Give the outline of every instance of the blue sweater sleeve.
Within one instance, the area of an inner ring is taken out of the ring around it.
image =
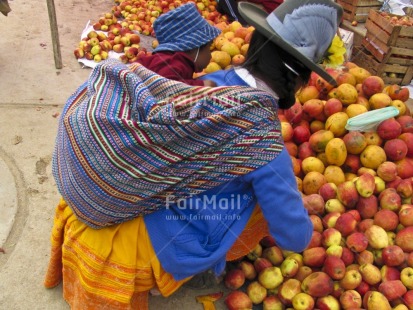
[[[303,251],[307,246],[312,238],[313,226],[307,211],[304,207],[301,194],[298,189],[290,157],[285,147],[282,152],[275,159],[265,166],[260,168],[245,176],[246,181],[251,182],[259,205],[268,224],[271,235],[276,239],[277,245],[284,249],[299,252]]]

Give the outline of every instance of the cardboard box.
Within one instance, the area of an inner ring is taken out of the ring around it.
[[[339,29],[339,33],[342,40],[346,49],[346,60],[350,60],[351,59],[354,42],[354,33],[351,31],[340,28]]]

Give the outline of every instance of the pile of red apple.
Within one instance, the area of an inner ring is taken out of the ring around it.
[[[334,88],[314,72],[309,84],[297,94],[297,102],[290,110],[280,111],[283,136],[294,166],[298,186],[302,193],[304,204],[314,225],[313,235],[309,246],[301,253],[283,251],[271,237],[264,238],[251,253],[239,261],[228,264],[225,285],[232,290],[224,299],[228,309],[252,309],[253,305],[260,305],[265,309],[365,309],[369,310],[384,309],[413,310],[413,120],[406,102],[409,98],[409,89],[395,85],[385,85],[382,79],[351,63],[346,63],[342,69],[328,69],[340,85]],[[345,125],[350,117],[388,106],[394,106],[399,110],[399,114],[381,122],[375,128],[364,131],[347,131]]]

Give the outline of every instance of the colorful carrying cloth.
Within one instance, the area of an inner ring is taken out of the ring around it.
[[[275,158],[283,148],[280,125],[277,121],[277,101],[266,92],[248,87],[192,87],[183,83],[166,79],[138,64],[129,67],[113,59],[97,64],[89,79],[68,99],[59,122],[56,145],[53,157],[53,173],[60,193],[80,220],[95,228],[120,223],[165,207],[168,195],[185,198],[215,187],[263,166]]]
[[[60,284],[63,278],[63,296],[73,310],[102,309],[116,309],[120,310],[133,309],[148,309],[148,291],[156,287],[164,297],[169,296],[179,289],[189,278],[177,281],[162,268],[152,246],[142,217],[138,217],[130,221],[97,230],[79,221],[65,201],[61,200],[56,209],[51,238],[51,254],[47,272],[44,281],[45,288],[52,288]],[[236,260],[248,254],[263,237],[269,235],[267,225],[259,207],[257,205],[244,230],[228,253],[227,260]]]

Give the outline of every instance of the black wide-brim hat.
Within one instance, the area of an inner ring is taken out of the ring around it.
[[[245,20],[259,32],[299,61],[308,68],[318,74],[332,85],[336,85],[334,78],[326,72],[324,68],[319,64],[323,59],[336,33],[342,18],[343,10],[341,6],[330,0],[286,0],[271,13],[269,14],[258,6],[247,2],[240,2],[238,5],[239,12]]]

